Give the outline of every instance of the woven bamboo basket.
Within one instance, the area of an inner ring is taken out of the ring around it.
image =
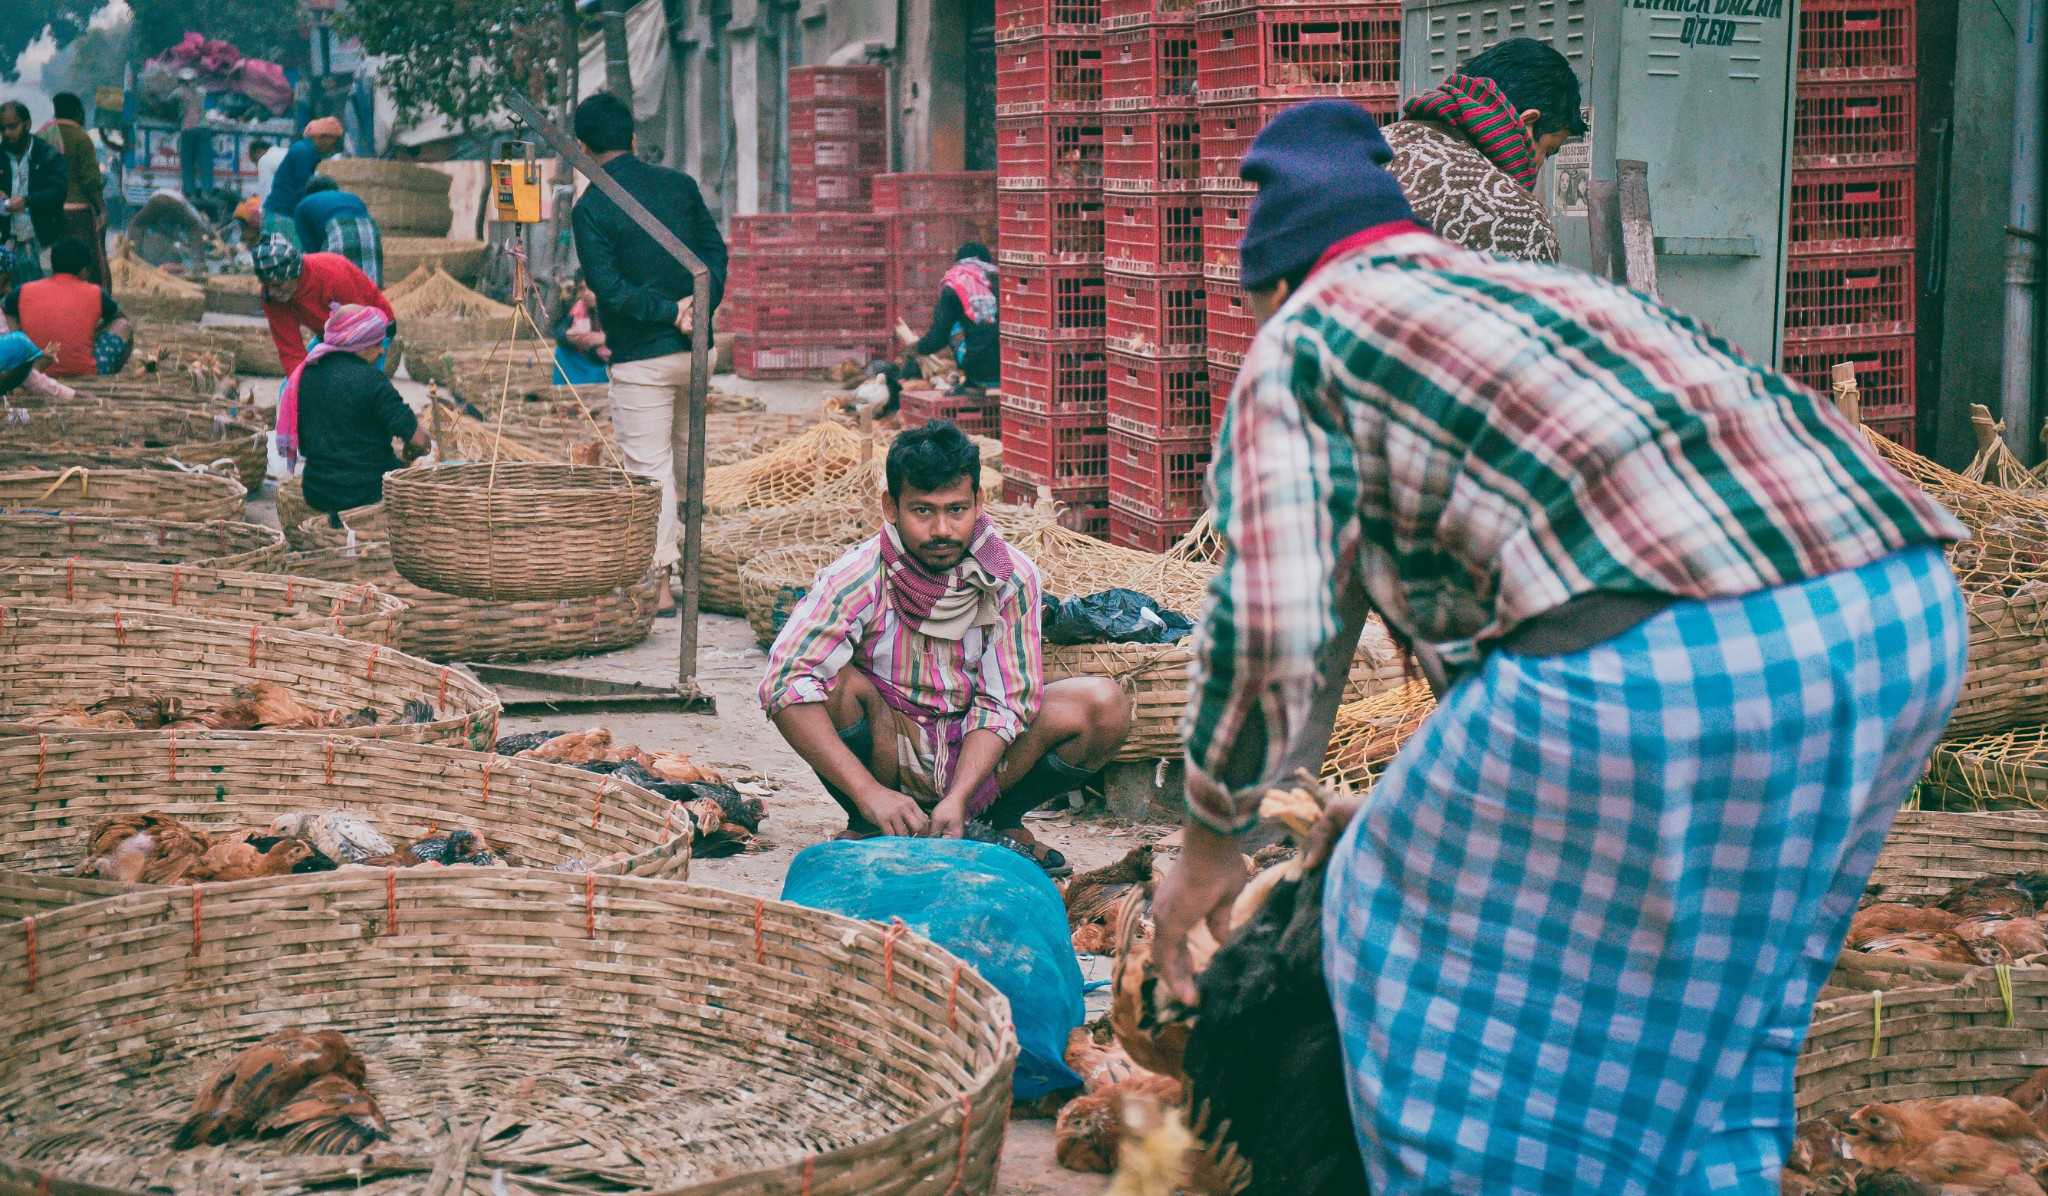
[[[346,531],[327,527],[327,516],[314,510],[304,499],[303,474],[295,473],[278,482],[275,492],[275,510],[285,539],[293,552],[307,552],[348,542]],[[339,512],[345,528],[358,531],[357,542],[384,540],[387,534],[382,504],[378,503]]]
[[[201,287],[184,278],[168,273],[140,258],[124,236],[118,239],[115,251],[108,259],[110,289],[119,295],[123,313],[135,320],[198,321],[205,311],[205,294]]]
[[[701,609],[727,615],[747,614],[740,577],[742,564],[766,553],[799,545],[830,546],[842,550],[877,531],[876,516],[860,507],[810,504],[789,508],[739,513],[707,520],[703,528],[699,592]]]
[[[250,419],[264,422],[250,399],[239,392],[231,380],[216,380],[210,385],[200,385],[210,376],[203,371],[196,375],[166,369],[154,375],[131,372],[117,377],[80,379],[76,399],[52,399],[43,405],[53,405],[73,401],[140,401],[194,406],[207,410],[224,410],[240,418],[246,411]],[[10,401],[17,401],[21,396],[10,396]]]
[[[423,590],[402,579],[391,566],[388,544],[377,543],[292,555],[287,567],[294,574],[356,584],[371,583],[408,604],[397,618],[397,648],[433,661],[505,662],[567,658],[606,652],[644,642],[652,628],[662,574],[652,570],[640,584],[586,597],[518,602],[490,602]]]
[[[529,392],[552,387],[555,369],[552,343],[529,336],[506,338],[506,324],[487,320],[488,334],[460,346],[422,344],[408,349],[407,369],[416,380],[438,384],[483,410],[492,412],[503,395],[516,399]],[[585,386],[585,391],[598,391],[603,388]],[[411,336],[402,326],[400,333]]]
[[[144,373],[154,353],[158,373],[169,367],[182,369],[196,359],[205,362],[212,373],[227,375],[281,376],[284,370],[266,324],[145,324],[138,326],[133,357],[123,377]]]
[[[808,591],[818,571],[845,553],[845,546],[802,544],[762,553],[741,565],[739,573],[744,613],[758,643],[765,647],[771,644],[794,609]]]
[[[489,249],[485,242],[473,239],[415,236],[386,236],[382,241],[386,276],[402,280],[420,268],[438,265],[456,280],[468,286],[475,283]]]
[[[2048,534],[2030,538],[1988,532],[1949,548],[1947,555],[1965,592],[1969,637],[1969,666],[1948,735],[1974,735],[2048,721]]]
[[[24,470],[0,472],[0,511],[152,519],[181,522],[240,519],[244,513],[247,490],[238,480],[213,474],[131,469],[87,469],[76,467],[60,471]]]
[[[1340,706],[1325,761],[1323,776],[1361,793],[1371,789],[1401,749],[1434,710],[1436,702],[1426,681],[1418,679]]]
[[[262,283],[252,274],[220,274],[207,276],[203,283],[205,310],[227,314],[259,317],[264,315]]]
[[[287,629],[314,631],[396,647],[396,628],[406,603],[368,583],[344,584],[282,575],[188,566],[71,559],[60,561],[0,561],[0,604],[77,607],[96,610],[158,611]]]
[[[348,711],[375,710],[379,725],[336,729],[337,734],[416,743],[441,743],[487,750],[494,743],[499,704],[495,693],[467,673],[378,645],[323,634],[153,612],[122,615],[64,607],[24,606],[9,608],[0,636],[0,735],[34,732],[23,720],[66,703],[90,704],[117,695],[175,696],[193,711],[226,703],[236,687],[262,681],[281,683],[303,702]],[[392,723],[409,701],[422,701],[433,707],[432,721],[412,724]]]
[[[2048,810],[2048,726],[2034,725],[1979,736],[1948,738],[1937,746],[1919,790],[1922,806],[1950,810]]]
[[[1981,969],[1968,983],[1857,994],[1823,1001],[1815,1006],[1805,1046],[1795,1067],[1795,1107],[1802,1118],[1845,1112],[1869,1103],[1968,1095],[2001,1095],[2048,1063],[2048,968],[2009,969],[2009,996],[2002,989],[1995,969]]]
[[[186,466],[204,466],[221,459],[229,460],[244,487],[253,492],[262,486],[268,466],[268,432],[256,423],[196,409],[191,405],[102,400],[94,402],[71,402],[23,412],[21,417],[0,423],[0,463],[17,464],[43,454],[84,453],[114,461],[132,458],[168,458]]]
[[[641,582],[651,566],[662,491],[654,480],[611,468],[503,462],[495,464],[443,465],[394,472],[385,479],[385,503],[393,561],[400,574],[422,588],[501,602],[586,596]]]
[[[462,826],[477,831],[511,864],[550,870],[575,861],[575,871],[686,878],[692,833],[687,816],[679,817],[672,802],[631,783],[569,767],[435,746],[396,744],[314,733],[69,732],[0,740],[0,871],[14,883],[19,904],[11,911],[0,897],[0,916],[17,916],[104,896],[110,881],[69,875],[84,858],[88,832],[100,819],[158,811],[196,827],[262,827],[282,813],[345,811],[363,816],[388,838],[411,841]]]
[[[830,421],[816,424],[807,431],[759,457],[707,470],[704,507],[709,514],[790,506],[810,499],[819,491],[844,477],[864,461],[875,461],[886,457],[888,439],[879,434],[866,440],[858,433]]]
[[[2048,868],[2048,814],[2030,811],[1972,812],[1909,810],[1898,813],[1869,881],[1873,886],[1882,885],[1887,899],[1932,896],[1946,892],[1956,884],[1991,874],[2002,875]]]
[[[272,573],[283,567],[287,544],[277,529],[236,521],[188,522],[26,514],[0,515],[0,558],[45,559],[83,558],[197,566]]]
[[[0,1191],[26,1195],[51,1171],[53,1193],[279,1193],[341,1187],[366,1195],[487,1192],[518,1196],[659,1191],[667,1196],[984,1196],[993,1191],[1017,1049],[1008,1002],[977,973],[920,936],[813,910],[660,879],[499,869],[362,871],[133,893],[0,929],[0,965],[20,986],[0,1014],[0,1125],[7,1127]],[[393,1137],[365,1156],[288,1155],[263,1140],[177,1153],[168,1144],[204,1080],[244,1048],[292,1026],[338,1030],[361,1056]]]

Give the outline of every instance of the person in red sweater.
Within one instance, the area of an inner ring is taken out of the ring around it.
[[[0,302],[0,312],[38,344],[50,347],[54,360],[47,372],[55,378],[114,374],[126,363],[133,337],[131,324],[105,288],[85,277],[93,269],[93,249],[80,238],[64,236],[51,249],[51,276],[10,290]]]
[[[354,304],[378,309],[390,322],[386,335],[386,345],[396,327],[396,317],[382,291],[352,262],[342,255],[322,252],[304,254],[282,235],[270,234],[253,249],[254,270],[263,287],[264,310],[285,374],[290,375],[307,356],[303,330],[320,333],[334,307]]]

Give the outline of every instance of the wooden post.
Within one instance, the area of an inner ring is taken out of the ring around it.
[[[1834,400],[1839,410],[1855,424],[1861,425],[1860,404],[1860,393],[1853,362],[1840,362],[1831,367],[1831,384]]]

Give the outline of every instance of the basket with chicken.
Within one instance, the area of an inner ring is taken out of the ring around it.
[[[261,323],[191,324],[145,321],[137,326],[133,354],[121,378],[146,373],[163,374],[169,369],[187,369],[200,362],[230,374],[277,377],[285,374],[268,327]]]
[[[500,705],[495,694],[466,671],[435,664],[390,648],[323,634],[153,612],[122,613],[55,607],[8,607],[0,631],[0,735],[73,729],[214,730],[325,730],[340,735],[485,748],[492,744]]]
[[[536,339],[530,330],[518,339],[505,339],[505,326],[491,322],[487,331],[460,345],[412,343],[408,335],[407,368],[415,380],[441,385],[482,407],[495,402],[502,392],[518,397],[528,391],[548,389],[553,383],[555,368],[551,342]]]
[[[58,514],[157,519],[184,522],[239,519],[244,515],[247,491],[238,479],[214,474],[155,470],[70,467],[62,470],[0,470],[0,512]]]
[[[82,399],[19,412],[0,422],[0,464],[10,467],[63,468],[80,462],[71,458],[92,458],[84,463],[106,467],[144,460],[168,460],[189,468],[227,461],[248,491],[260,488],[268,467],[268,431],[256,422],[181,404]]]
[[[717,804],[673,802],[622,776],[602,776],[552,763],[433,746],[396,744],[325,734],[188,733],[171,736],[125,732],[70,731],[0,740],[0,871],[17,893],[13,911],[0,900],[0,915],[18,916],[143,885],[187,884],[375,868],[510,866],[684,878],[696,830],[719,819]]]
[[[388,544],[369,543],[292,555],[287,569],[294,574],[356,585],[369,583],[407,604],[398,616],[395,647],[430,660],[496,662],[555,659],[600,653],[640,643],[648,637],[657,607],[661,575],[652,569],[639,584],[585,597],[497,603],[424,590],[402,579],[391,566]]]
[[[193,523],[153,519],[31,514],[0,514],[0,560],[71,559],[113,560],[267,572],[282,569],[287,545],[279,530],[232,519]]]
[[[0,929],[0,966],[15,984],[0,1021],[0,1189],[30,1191],[47,1173],[55,1196],[349,1191],[374,1196],[424,1192],[535,1196],[613,1193],[928,1196],[992,1192],[1018,1052],[1007,1001],[977,973],[919,935],[800,907],[645,877],[514,869],[365,869],[120,896]]]
[[[104,611],[160,611],[278,628],[317,631],[392,647],[404,602],[368,583],[350,585],[283,575],[172,565],[70,559],[61,561],[0,560],[0,605],[64,606]]]

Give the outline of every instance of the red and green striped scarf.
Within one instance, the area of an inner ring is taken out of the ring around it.
[[[1527,189],[1534,189],[1540,167],[1534,152],[1533,139],[1504,93],[1492,80],[1455,74],[1446,77],[1436,89],[1418,94],[1403,104],[1402,117],[1441,120],[1463,133],[1485,157]]]

